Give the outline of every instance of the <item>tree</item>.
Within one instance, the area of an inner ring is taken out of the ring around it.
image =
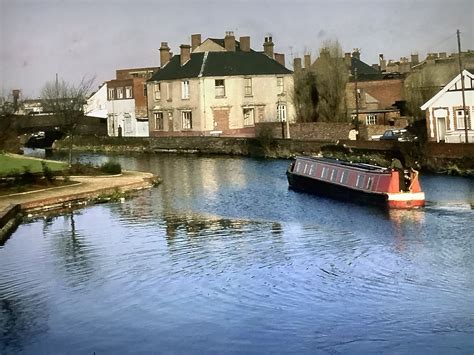
[[[63,80],[59,81],[57,77],[55,81],[47,82],[41,90],[41,98],[44,111],[53,113],[60,121],[65,132],[69,137],[69,151],[68,164],[72,165],[72,153],[73,141],[80,119],[84,116],[83,107],[94,83],[95,77],[88,78],[83,77],[79,84],[75,85],[67,82]]]
[[[325,42],[320,50],[320,56],[315,62],[314,67],[319,95],[319,99],[318,112],[320,121],[331,122],[344,122],[349,120],[347,113],[345,99],[345,93],[346,85],[349,79],[348,70],[344,61],[342,49],[337,39],[333,41],[329,40]]]
[[[11,151],[15,152],[19,151],[19,141],[17,138],[17,130],[15,122],[15,104],[11,97],[5,98],[0,96],[0,151]]]
[[[319,96],[316,81],[316,76],[313,70],[299,70],[294,72],[294,81],[293,102],[295,106],[297,119],[298,122],[316,122],[318,119],[318,115],[317,108],[319,100]]]

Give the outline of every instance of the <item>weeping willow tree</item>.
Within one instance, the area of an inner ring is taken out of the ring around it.
[[[62,128],[69,137],[69,151],[68,164],[72,165],[72,151],[74,135],[79,124],[84,112],[83,107],[94,83],[95,77],[89,78],[83,77],[79,84],[74,84],[61,80],[50,81],[45,84],[41,91],[41,97],[43,109],[54,114],[61,122]]]
[[[349,74],[348,69],[344,61],[343,56],[342,48],[337,40],[327,40],[320,49],[320,55],[313,66],[316,78],[316,83],[319,96],[319,101],[317,109],[318,116],[318,120],[324,122],[345,122],[350,120],[347,114],[347,109],[345,99],[345,91],[349,78]]]

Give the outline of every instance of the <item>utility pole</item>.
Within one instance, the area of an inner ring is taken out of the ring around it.
[[[464,77],[462,64],[461,53],[461,52],[460,32],[458,28],[457,32],[458,50],[458,55],[459,67],[461,82],[462,97],[463,111],[464,122],[465,136],[465,142],[468,143],[468,130],[469,114],[466,109],[465,96],[465,92]]]
[[[359,104],[358,85],[358,81],[357,68],[354,69],[355,87],[355,96],[356,112],[355,127],[357,132],[356,135],[356,139],[359,140],[359,135],[360,137],[359,130]]]

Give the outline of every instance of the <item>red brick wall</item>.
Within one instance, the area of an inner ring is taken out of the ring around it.
[[[362,81],[357,83],[359,89],[361,89],[379,101],[379,109],[388,108],[392,106],[396,101],[403,100],[403,83],[402,79],[388,79],[390,80],[366,81],[367,82]],[[347,84],[346,89],[346,93],[347,97],[354,97],[353,94],[355,90],[355,83],[352,82]],[[348,100],[348,107],[352,110],[355,106],[355,100]]]

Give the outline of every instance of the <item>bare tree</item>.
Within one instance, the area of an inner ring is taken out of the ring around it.
[[[316,76],[317,87],[319,95],[318,113],[319,117],[318,121],[333,122],[342,122],[350,120],[346,111],[345,96],[345,90],[349,77],[348,69],[344,61],[341,47],[337,39],[324,42],[320,50],[320,55],[313,66]]]
[[[47,82],[41,90],[41,97],[44,110],[52,113],[57,117],[66,133],[69,137],[69,153],[68,164],[72,165],[72,151],[74,135],[81,119],[84,116],[83,107],[95,81],[95,77],[88,78],[83,76],[79,84],[75,85],[67,82],[56,77],[56,81]]]

